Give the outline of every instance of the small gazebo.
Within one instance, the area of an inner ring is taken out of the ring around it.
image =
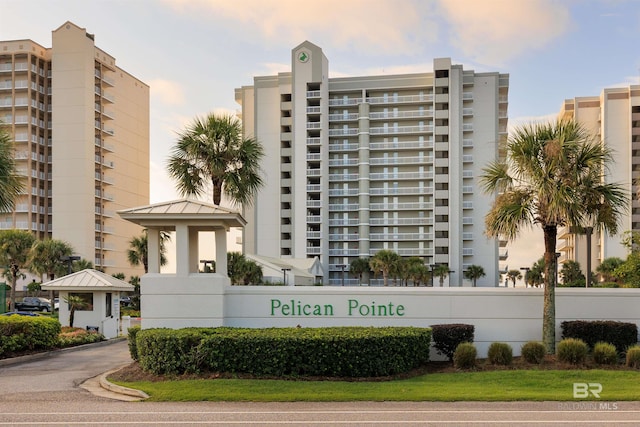
[[[62,326],[70,326],[70,311],[68,305],[64,302],[70,295],[79,296],[85,301],[86,305],[83,309],[75,311],[74,320],[74,327],[94,329],[101,333],[108,339],[119,336],[120,300],[120,292],[130,292],[134,291],[134,286],[117,278],[93,269],[87,269],[52,280],[41,285],[42,290],[53,290],[58,291],[60,299],[59,312],[59,320]]]
[[[144,227],[147,231],[148,241],[148,272],[141,277],[141,325],[143,329],[158,327],[179,328],[191,326],[221,326],[224,319],[224,287],[230,285],[230,280],[227,274],[227,232],[233,227],[244,227],[246,222],[240,213],[209,203],[187,199],[181,199],[118,211],[118,214],[124,219]],[[175,232],[176,254],[176,270],[174,274],[160,274],[160,234],[160,232]],[[216,272],[199,272],[200,258],[198,254],[200,232],[214,232]]]

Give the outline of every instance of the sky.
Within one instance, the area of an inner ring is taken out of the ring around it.
[[[496,71],[510,74],[509,103],[509,126],[555,117],[565,99],[581,96],[597,96],[604,88],[640,84],[640,1],[636,0],[196,0],[0,0],[0,40],[30,39],[45,47],[51,47],[51,32],[69,20],[95,36],[95,45],[115,57],[117,65],[150,86],[150,135],[151,203],[179,199],[173,181],[166,175],[166,161],[178,133],[195,118],[213,112],[233,113],[241,108],[234,99],[234,88],[253,84],[253,77],[290,70],[290,50],[305,40],[320,46],[329,60],[330,77],[427,72],[432,71],[433,58],[450,57],[454,63],[479,72]],[[508,247],[510,269],[529,266],[544,254],[542,232],[533,228]]]

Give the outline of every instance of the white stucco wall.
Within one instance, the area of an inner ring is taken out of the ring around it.
[[[522,344],[530,340],[541,341],[543,289],[485,288],[313,287],[229,286],[208,274],[201,274],[196,283],[187,283],[175,277],[155,277],[152,284],[146,275],[142,283],[142,328],[164,327],[179,328],[190,326],[274,327],[371,326],[410,326],[427,327],[434,324],[451,323],[475,324],[475,343],[480,357],[485,357],[490,344],[495,341],[508,342],[512,347],[515,355],[519,355]],[[634,323],[640,326],[640,289],[556,289],[556,340],[561,338],[561,322],[568,320],[614,320]]]

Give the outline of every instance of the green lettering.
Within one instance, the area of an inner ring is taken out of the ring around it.
[[[307,304],[306,303],[303,307],[303,314],[307,316],[308,316],[312,313],[310,313],[311,306]]]
[[[405,308],[403,305],[398,305],[396,311],[397,315],[400,316],[404,316],[404,312]]]
[[[271,302],[271,316],[274,316],[275,314],[276,309],[280,308],[281,304],[281,301],[277,299],[272,299]]]
[[[327,316],[333,316],[334,314],[334,310],[333,305],[329,304],[326,304],[324,307],[324,315]]]
[[[353,310],[357,308],[359,304],[357,300],[353,300],[351,298],[348,302],[349,309],[348,310],[348,315],[350,316],[354,315],[352,313]]]

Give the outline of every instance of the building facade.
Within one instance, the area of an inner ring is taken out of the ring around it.
[[[320,47],[305,41],[292,50],[291,71],[273,76],[255,77],[252,85],[236,89],[236,100],[241,106],[245,134],[254,136],[264,145],[266,153],[264,167],[266,186],[261,190],[253,207],[244,213],[248,221],[243,240],[244,252],[273,257],[319,257],[325,273],[323,284],[358,284],[358,278],[344,277],[354,259],[371,257],[381,250],[389,249],[404,257],[420,257],[426,265],[447,264],[450,271],[447,282],[452,286],[469,286],[471,282],[463,280],[463,272],[470,265],[482,265],[487,275],[478,280],[478,286],[495,286],[499,280],[499,259],[506,259],[506,252],[499,242],[484,236],[484,219],[495,197],[483,193],[476,183],[483,167],[501,156],[507,139],[508,75],[496,73],[476,73],[446,59],[434,59],[434,72],[416,74],[329,78],[329,64]],[[378,284],[381,278],[370,278],[370,284]]]
[[[571,260],[579,263],[584,274],[588,271],[588,265],[593,273],[598,266],[605,258],[616,257],[626,260],[627,250],[621,242],[623,237],[622,233],[629,231],[640,231],[640,202],[638,195],[640,180],[640,85],[631,85],[627,87],[604,89],[599,96],[581,97],[565,100],[559,114],[560,118],[574,119],[585,126],[592,134],[613,150],[614,163],[605,176],[607,181],[619,183],[625,188],[631,204],[622,218],[619,234],[613,236],[594,230],[578,230],[566,227],[559,231],[559,249],[562,254],[560,262]]]
[[[18,172],[25,177],[25,192],[17,200],[14,212],[0,215],[0,229],[20,229],[33,231],[39,239],[52,238],[66,241],[74,247],[75,253],[108,273],[124,272],[126,276],[142,274],[142,269],[129,266],[126,255],[131,238],[141,233],[141,228],[118,217],[116,211],[149,203],[149,86],[117,66],[114,57],[95,46],[94,36],[71,22],[67,22],[52,32],[52,48],[46,48],[30,40],[0,41],[0,119],[14,137]]]

